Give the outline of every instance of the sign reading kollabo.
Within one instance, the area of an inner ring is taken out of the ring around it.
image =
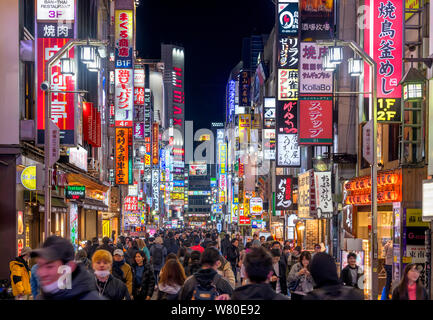
[[[65,198],[68,199],[84,199],[85,197],[85,186],[67,186],[65,189]]]

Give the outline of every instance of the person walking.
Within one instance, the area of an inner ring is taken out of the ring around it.
[[[133,286],[132,288],[134,300],[150,300],[153,294],[155,287],[155,274],[152,266],[149,262],[148,264],[145,253],[141,251],[137,251],[134,257],[134,264],[132,265],[133,275]]]
[[[428,296],[427,292],[425,288],[422,284],[420,278],[420,272],[417,268],[417,264],[412,263],[405,266],[403,276],[399,284],[394,289],[392,293],[392,300],[428,300]]]
[[[235,238],[233,239],[232,239],[230,247],[227,250],[227,259],[231,265],[235,278],[236,283],[237,281],[237,267],[239,262],[240,256],[240,252],[238,247],[239,245],[239,240]]]
[[[113,255],[114,248],[111,244],[110,246],[111,239],[107,237],[104,237],[102,240],[102,245],[101,245],[96,249],[98,250],[100,249],[108,251]]]
[[[40,283],[39,278],[37,274],[38,265],[36,264],[35,263],[31,269],[31,272],[30,283],[33,300],[35,300],[38,295],[40,292]]]
[[[302,250],[300,246],[296,246],[292,251],[290,254],[290,256],[288,258],[288,271],[289,273],[291,269],[298,261],[299,263],[299,258]]]
[[[350,252],[347,256],[348,265],[341,271],[341,276],[340,280],[344,285],[354,287],[360,289],[359,286],[359,280],[363,274],[363,272],[362,268],[357,265],[356,262],[357,256],[354,252]]]
[[[230,264],[220,253],[219,259],[221,263],[217,270],[217,271],[225,280],[229,282],[233,289],[235,288],[236,284],[234,274]],[[218,248],[218,244],[216,241],[212,241],[207,244],[207,247],[211,247],[214,248],[219,251]]]
[[[225,234],[224,239],[221,240],[221,250],[222,254],[226,259],[227,257],[227,250],[230,246],[231,245],[230,238],[229,234]]]
[[[112,275],[122,281],[126,286],[128,290],[130,296],[132,297],[132,287],[133,277],[132,270],[131,266],[127,263],[126,262],[124,258],[124,254],[123,250],[119,249],[115,249],[117,250],[114,250],[113,260]]]
[[[162,245],[163,241],[161,237],[157,237],[155,240],[155,244],[152,246],[150,250],[151,260],[150,259],[154,272],[154,276],[156,284],[157,283],[159,279],[159,275],[160,271],[165,263],[165,261],[167,254],[167,249]]]
[[[177,300],[178,294],[186,279],[185,271],[183,267],[177,259],[171,259],[167,260],[164,266],[161,271],[158,285],[158,289],[157,300]]]
[[[31,271],[29,267],[28,263],[30,259],[31,248],[25,246],[22,250],[19,256],[17,257],[9,263],[11,283],[13,296],[18,300],[28,300],[31,293],[30,279],[31,275]]]
[[[287,287],[287,283],[286,266],[283,259],[281,259],[281,253],[280,249],[271,249],[271,253],[273,262],[273,268],[271,278],[271,285],[276,292],[276,293],[280,293],[284,295],[288,295]]]
[[[93,237],[92,240],[92,244],[89,250],[88,255],[89,256],[87,256],[90,261],[92,258],[93,253],[96,251],[99,246],[99,241],[97,237]]]
[[[385,263],[384,267],[386,272],[386,276],[385,295],[387,301],[389,298],[389,294],[391,289],[392,279],[392,274],[393,254],[393,245],[392,240],[388,240],[384,247],[383,254],[385,258]]]
[[[85,250],[79,250],[75,255],[75,261],[80,264],[82,264],[88,271],[92,270],[92,265],[91,261],[87,258],[87,254]]]
[[[310,272],[315,284],[315,289],[304,296],[303,300],[364,300],[364,296],[362,291],[353,287],[343,286],[339,280],[337,273],[337,268],[333,257],[325,252],[320,252],[315,254],[314,258],[312,258],[309,264]]]
[[[269,283],[270,277],[273,270],[273,262],[272,257],[266,249],[260,246],[261,247],[253,247],[246,255],[243,263],[248,284],[247,284],[235,289],[231,298],[233,300],[288,300],[288,297],[275,292]]]
[[[83,265],[77,264],[74,260],[74,250],[73,246],[69,240],[56,236],[49,236],[43,244],[42,248],[31,251],[31,257],[36,257],[38,266],[37,274],[40,280],[41,288],[41,293],[35,298],[38,300],[106,300],[102,298],[94,288],[93,283],[94,280],[91,274],[87,271]],[[71,278],[70,282],[66,281],[65,287],[59,287],[59,279],[63,274],[58,272],[62,268],[71,272]]]
[[[314,286],[314,281],[308,269],[309,264],[311,260],[311,254],[307,251],[303,251],[300,255],[299,261],[292,267],[288,276],[288,282],[291,296],[291,300],[302,300],[305,295],[313,290]]]
[[[93,282],[95,290],[97,290],[100,296],[102,296],[110,300],[131,300],[128,290],[125,284],[120,280],[112,276],[111,271],[113,262],[113,258],[110,252],[106,250],[100,249],[96,250],[92,257],[92,268],[94,271],[94,280]]]
[[[186,269],[186,274],[188,277],[191,276],[201,268],[200,260],[201,258],[201,253],[198,251],[192,251],[189,257],[188,265]]]
[[[148,261],[150,261],[150,252],[144,240],[140,238],[135,241],[137,241],[138,249],[142,251],[146,254],[147,260]]]

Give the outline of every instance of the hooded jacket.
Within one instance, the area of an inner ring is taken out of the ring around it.
[[[181,287],[180,285],[174,284],[176,285],[171,285],[159,283],[158,286],[158,291],[157,300],[177,300],[179,291],[180,291]]]
[[[112,275],[122,281],[127,287],[129,294],[132,295],[132,286],[133,276],[131,266],[125,262],[125,260],[121,261],[123,262],[119,262],[113,261]]]
[[[258,284],[250,284],[242,286],[234,290],[234,292],[231,298],[233,300],[289,300],[288,297],[281,294],[278,294],[274,291],[269,283],[260,283]]]
[[[233,290],[229,282],[223,279],[214,269],[210,268],[208,269],[201,269],[192,276],[187,279],[179,293],[179,300],[191,300],[196,286],[200,285],[203,287],[215,286],[219,294],[227,294],[231,296],[233,292]]]
[[[38,294],[37,300],[106,300],[106,298],[99,296],[98,292],[95,290],[93,285],[94,281],[94,277],[87,271],[83,265],[77,263],[77,267],[72,274],[72,280],[71,289],[67,289],[61,290],[55,293],[44,293],[42,289],[39,295]]]
[[[12,288],[13,296],[23,295],[27,295],[31,294],[30,278],[31,274],[30,269],[26,261],[22,257],[18,257],[9,263]]]
[[[338,278],[336,265],[332,256],[326,253],[321,252],[316,254],[309,264],[310,272],[316,285],[314,290],[308,293],[304,298],[304,300],[364,300],[363,292],[361,290],[351,287],[343,286]]]

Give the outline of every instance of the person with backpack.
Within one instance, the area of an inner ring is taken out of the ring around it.
[[[206,248],[203,253],[200,261],[202,266],[200,270],[186,280],[179,293],[179,300],[212,300],[219,299],[218,296],[231,296],[233,292],[233,288],[231,286],[217,271],[221,263],[219,258],[220,256],[219,252],[214,248]]]
[[[164,241],[164,245],[167,251],[167,254],[172,253],[177,254],[179,247],[177,244],[172,232],[169,232],[168,234],[168,238]]]
[[[112,275],[122,281],[127,287],[129,293],[132,298],[132,288],[133,276],[131,266],[127,263],[126,262],[124,258],[124,254],[123,250],[119,249],[115,249],[117,250],[114,250],[113,260]]]
[[[151,259],[151,263],[153,267],[155,278],[156,283],[158,283],[160,271],[165,263],[165,261],[167,254],[167,249],[162,245],[163,241],[161,237],[157,237],[155,240],[155,244],[151,247],[150,251]]]

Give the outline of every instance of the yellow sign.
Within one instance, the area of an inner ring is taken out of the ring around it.
[[[109,237],[109,238],[111,237],[110,232],[110,220],[103,220],[102,223],[102,227],[103,237]]]
[[[419,9],[420,4],[420,0],[405,0],[405,8],[408,9]],[[415,14],[413,13],[406,13],[405,16],[405,20],[408,20],[410,18]]]
[[[412,257],[403,257],[402,260],[403,263],[406,264],[407,264],[412,262]]]
[[[250,139],[251,119],[251,115],[249,114],[240,114],[239,117],[239,136],[240,144],[242,144],[249,143]]]
[[[29,166],[24,169],[21,174],[21,182],[24,187],[29,190],[36,190],[36,166]]]
[[[423,222],[422,219],[422,210],[420,209],[406,209],[406,226],[409,227],[429,227],[429,223],[427,222]]]
[[[145,154],[145,166],[150,166],[151,164],[151,158],[150,154]]]

